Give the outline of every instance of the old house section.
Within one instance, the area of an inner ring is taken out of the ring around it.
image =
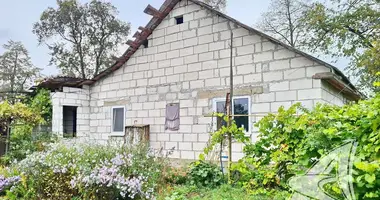
[[[152,147],[168,149],[175,148],[173,158],[196,159],[209,140],[209,133],[217,128],[220,120],[207,116],[214,111],[222,112],[225,102],[226,94],[229,90],[229,79],[231,32],[233,33],[233,58],[234,88],[233,109],[234,115],[242,115],[235,118],[237,124],[246,130],[246,134],[251,136],[252,140],[256,140],[257,132],[253,125],[267,113],[276,112],[280,106],[288,107],[297,102],[301,102],[304,106],[311,108],[318,102],[342,105],[347,101],[360,98],[356,90],[342,73],[332,66],[286,45],[223,14],[196,0],[167,0],[158,12],[149,6],[145,12],[155,16],[141,32],[134,35],[143,42],[130,43],[131,47],[124,55],[124,59],[96,77],[92,80],[84,80],[74,88],[63,87],[62,91],[53,93],[53,125],[56,132],[63,133],[63,106],[75,106],[77,110],[77,137],[85,136],[91,139],[104,142],[111,138],[123,136],[125,126],[140,124],[150,125],[149,141]],[[234,143],[233,148],[233,157],[238,160],[242,155],[242,144]],[[178,114],[174,108],[168,111],[167,107],[173,104],[179,104]],[[163,19],[157,13],[166,14]],[[148,37],[144,40],[144,34]],[[179,122],[177,127],[175,120]]]

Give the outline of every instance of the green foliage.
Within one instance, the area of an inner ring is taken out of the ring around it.
[[[199,187],[207,187],[212,188],[219,185],[224,181],[223,178],[223,174],[220,168],[216,165],[203,161],[195,161],[189,166],[189,170],[187,174],[189,181],[190,185],[195,185]]]
[[[244,143],[248,141],[249,141],[249,137],[246,136],[244,128],[240,127],[238,128],[235,122],[236,121],[232,121],[230,126],[223,126],[218,130],[212,133],[211,134],[211,138],[207,146],[204,150],[203,154],[200,154],[200,160],[204,160],[205,159],[205,155],[209,154],[215,147],[215,146],[220,144],[224,144],[227,137],[229,133],[231,133],[232,139],[236,141],[237,142]],[[223,114],[224,113],[214,113],[213,116],[223,118],[224,121],[228,124],[229,120],[230,120],[228,116]]]
[[[52,105],[50,95],[50,91],[45,89],[38,89],[37,94],[32,98],[31,99],[29,104],[30,106],[34,111],[34,112],[38,113],[42,116],[46,123],[50,123],[52,119]]]
[[[28,52],[24,46],[21,42],[16,42],[11,40],[7,42],[9,43],[3,45],[4,51],[0,56],[0,94],[0,99],[2,100],[6,99],[11,102],[15,102],[19,100],[24,96],[27,89],[27,84],[35,78],[39,76],[40,69],[32,65],[31,59]]]
[[[36,113],[30,108],[26,105],[18,102],[12,105],[10,104],[6,101],[0,103],[0,122],[3,122],[9,120],[14,124],[15,123],[24,123],[32,125],[36,125],[43,122],[43,118],[37,113]]]
[[[333,149],[338,147],[348,140],[354,140],[358,142],[354,163],[354,188],[357,199],[372,198],[378,198],[380,195],[378,188],[380,188],[380,128],[380,96],[376,96],[375,98],[340,107],[329,105],[318,105],[312,110],[307,110],[298,104],[294,105],[287,110],[280,108],[277,114],[269,114],[256,124],[260,132],[259,136],[260,140],[254,144],[246,145],[244,151],[246,155],[244,159],[237,164],[236,169],[243,173],[247,173],[240,184],[244,185],[247,189],[254,191],[261,188],[268,189],[288,189],[286,186],[287,180],[292,176],[298,174],[303,174],[312,166],[314,162]],[[331,192],[340,197],[340,190],[334,190],[334,186],[329,186]]]
[[[88,3],[81,4],[78,0],[57,0],[57,8],[49,7],[42,14],[39,22],[34,24],[33,33],[37,34],[38,40],[42,45],[46,43],[49,48],[51,56],[51,64],[56,64],[66,75],[73,76],[78,76],[82,78],[91,78],[96,75],[110,65],[114,63],[116,59],[114,54],[120,45],[126,42],[130,29],[130,24],[117,19],[118,9],[110,3],[98,0],[93,0]]]
[[[379,57],[380,47],[379,43],[380,39],[380,23],[379,19],[380,15],[379,3],[378,0],[361,0],[355,1],[343,0],[339,1],[331,0],[324,3],[315,3],[304,18],[306,28],[309,32],[309,40],[308,45],[310,50],[321,51],[329,55],[342,57],[348,57],[351,59],[350,70],[352,70],[354,77],[360,77],[360,86],[372,88],[375,91],[379,89],[372,87],[373,82],[380,79],[374,76],[380,69],[379,65],[380,61]]]
[[[19,161],[23,159],[28,155],[32,153],[37,151],[41,151],[45,150],[46,144],[52,143],[57,139],[50,133],[32,133],[33,127],[28,125],[20,125],[18,126],[14,126],[10,138],[10,147],[9,152],[5,155],[1,157],[1,164],[7,165],[15,161]]]

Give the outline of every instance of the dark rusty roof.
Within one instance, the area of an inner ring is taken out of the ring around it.
[[[59,89],[62,87],[79,87],[79,85],[85,81],[87,81],[87,79],[78,78],[65,76],[56,76],[58,77],[46,78],[39,83],[35,86],[34,85],[31,89],[41,88],[45,88],[51,90]]]

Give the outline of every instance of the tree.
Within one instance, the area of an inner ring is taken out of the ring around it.
[[[71,74],[83,78],[91,78],[103,70],[115,61],[118,47],[127,41],[127,37],[130,31],[130,24],[117,19],[118,10],[111,3],[98,0],[93,0],[89,3],[81,4],[76,0],[57,0],[58,8],[54,8],[50,7],[43,12],[40,18],[40,21],[34,24],[33,33],[37,35],[40,44],[45,43],[50,50],[51,58],[50,64],[55,64],[61,69],[64,74]]]
[[[11,102],[15,101],[17,96],[24,94],[27,88],[26,87],[39,75],[40,69],[32,65],[31,59],[28,52],[21,42],[16,42],[11,40],[7,42],[9,43],[2,45],[5,51],[0,57],[0,84],[1,82],[0,90],[0,99],[7,99]]]
[[[302,41],[307,33],[303,27],[303,23],[301,19],[305,13],[308,7],[303,2],[296,0],[272,0],[268,11],[264,13],[259,21],[258,26],[261,29],[265,32],[293,47],[300,47]]]
[[[215,9],[220,11],[224,11],[225,7],[226,9],[227,0],[204,0],[204,2],[208,4],[214,8]]]
[[[331,0],[326,4],[314,3],[311,8],[304,17],[305,25],[310,34],[308,35],[309,39],[307,45],[315,51],[320,50],[325,53],[337,57],[347,57],[352,60],[348,68],[354,76],[359,78],[359,87],[372,89],[372,91],[377,91],[373,85],[374,81],[379,80],[379,76],[375,76],[380,70],[380,0],[343,0],[339,1]]]

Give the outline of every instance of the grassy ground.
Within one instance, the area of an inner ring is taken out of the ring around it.
[[[274,195],[251,195],[245,192],[242,188],[234,187],[227,185],[223,185],[219,187],[214,189],[206,188],[198,188],[194,186],[189,186],[184,185],[180,186],[168,187],[166,191],[161,194],[158,198],[158,200],[199,200],[208,199],[213,200],[211,199],[220,200],[268,200],[277,199],[275,200],[287,199],[289,194],[284,192]]]

